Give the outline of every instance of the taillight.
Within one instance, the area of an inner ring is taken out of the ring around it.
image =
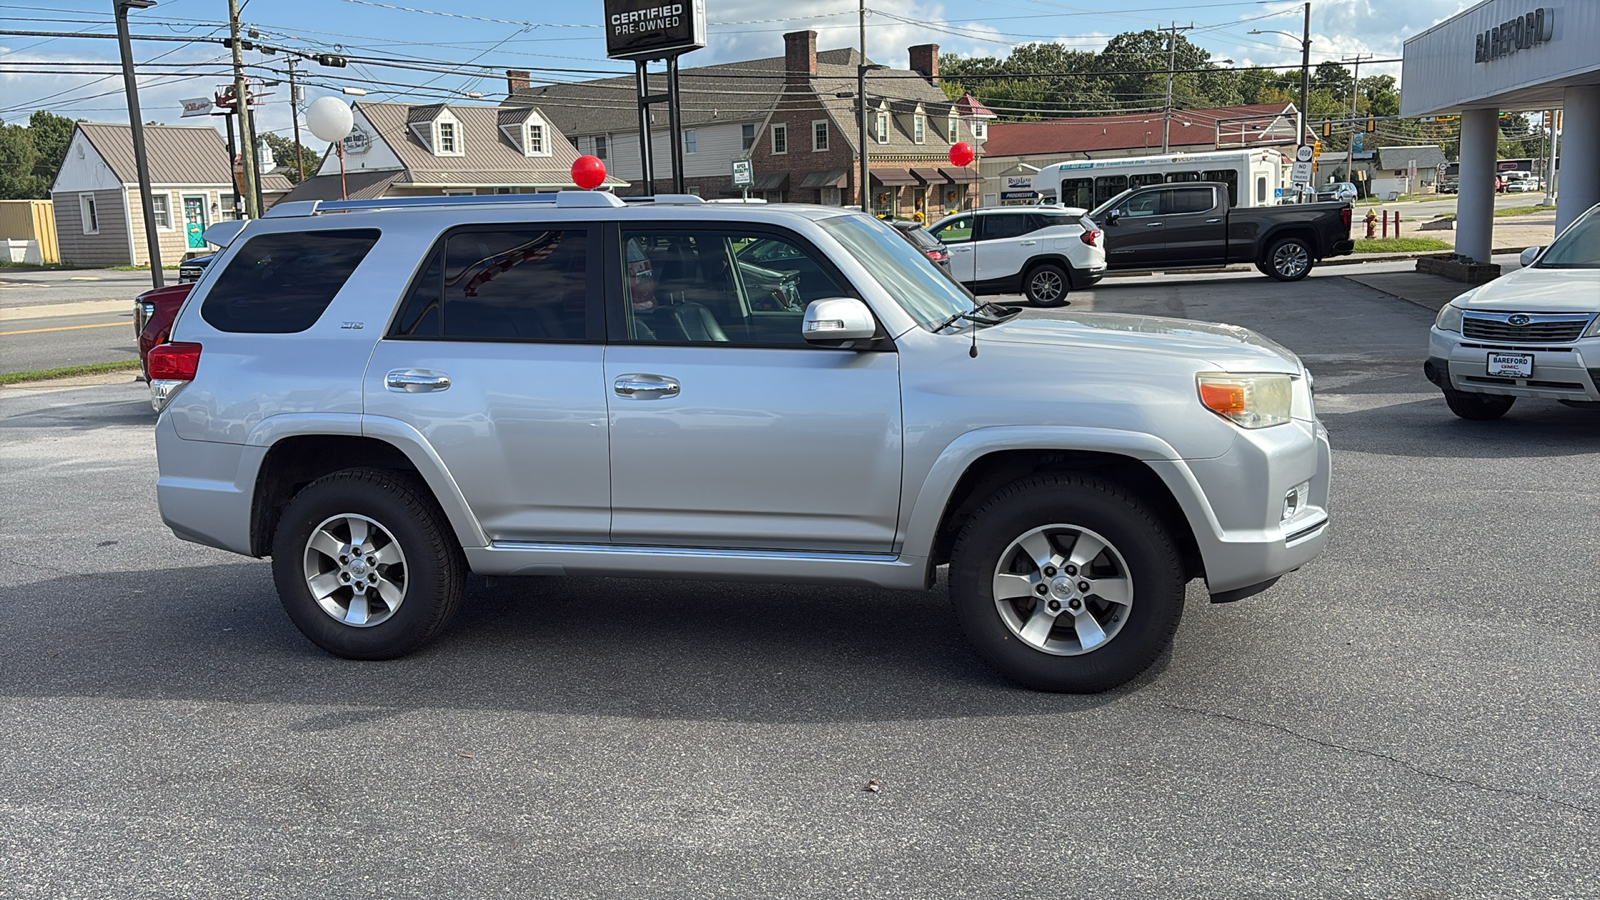
[[[1348,231],[1352,222],[1352,206],[1346,205],[1341,211],[1341,217],[1344,228]]]
[[[201,353],[202,345],[195,343],[167,343],[154,346],[147,355],[148,374],[151,381],[190,381],[195,377]]]
[[[928,258],[936,262],[942,262],[949,259],[949,255],[947,251],[941,249],[927,250]]]
[[[1101,234],[1101,230],[1086,230],[1080,234],[1080,240],[1085,244],[1089,246],[1095,246],[1098,239]]]

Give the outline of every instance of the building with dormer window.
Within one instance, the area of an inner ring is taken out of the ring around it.
[[[449,104],[418,105],[361,101],[352,105],[354,126],[344,142],[345,186],[351,199],[432,195],[532,193],[575,189],[569,171],[579,152],[537,106],[498,107]],[[315,174],[286,194],[284,201],[341,198],[339,159],[330,151]],[[606,188],[626,187],[628,182],[608,176]]]

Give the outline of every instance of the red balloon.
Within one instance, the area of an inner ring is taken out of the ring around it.
[[[606,174],[605,163],[594,155],[584,155],[577,158],[571,166],[571,175],[573,183],[585,190],[589,190],[599,186],[604,182]]]
[[[965,142],[958,142],[950,147],[949,158],[952,164],[963,167],[969,165],[975,157],[974,147]]]

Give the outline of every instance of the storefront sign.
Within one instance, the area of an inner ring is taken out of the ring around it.
[[[344,153],[358,155],[367,152],[371,147],[371,136],[357,124],[343,140]]]
[[[706,46],[706,29],[704,0],[605,0],[604,7],[608,57],[614,59],[662,59]]]
[[[1475,62],[1481,63],[1511,55],[1520,50],[1552,41],[1554,29],[1554,9],[1542,7],[1509,20],[1500,25],[1476,35]]]
[[[1034,178],[1031,174],[1021,176],[1003,176],[1000,197],[1001,201],[1028,201],[1037,200],[1040,196],[1034,189]]]

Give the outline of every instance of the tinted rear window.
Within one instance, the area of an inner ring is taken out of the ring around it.
[[[220,331],[239,333],[293,333],[303,331],[315,323],[377,240],[381,232],[375,229],[356,229],[276,233],[252,237],[231,260],[205,298],[201,311],[203,319]]]

